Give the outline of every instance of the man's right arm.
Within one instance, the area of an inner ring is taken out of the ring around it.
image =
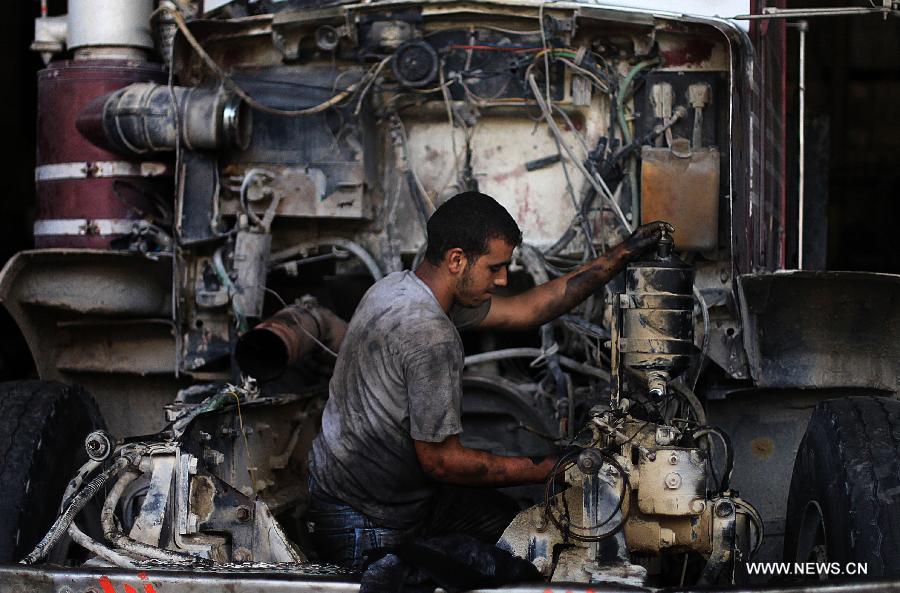
[[[557,456],[550,456],[540,459],[501,456],[465,447],[460,443],[458,435],[453,435],[440,442],[414,441],[416,453],[420,464],[425,474],[435,481],[452,484],[474,486],[509,486],[542,482],[547,479],[557,460]]]

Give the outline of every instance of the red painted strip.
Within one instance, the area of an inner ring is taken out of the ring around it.
[[[104,593],[115,593],[115,589],[112,584],[110,580],[107,576],[103,576],[99,579],[99,583]]]
[[[128,584],[124,584],[124,592],[127,593],[137,593],[136,589],[132,586]]]

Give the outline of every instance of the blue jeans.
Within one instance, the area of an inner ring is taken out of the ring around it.
[[[457,533],[467,534],[489,543],[495,543],[519,510],[517,504],[509,497],[493,489],[446,486],[441,488],[433,502],[430,516],[421,524],[404,530],[382,526],[371,518],[321,490],[310,477],[310,507],[306,516],[312,528],[312,541],[321,560],[359,571],[366,565],[366,557],[371,550],[394,547],[416,536],[430,536]]]

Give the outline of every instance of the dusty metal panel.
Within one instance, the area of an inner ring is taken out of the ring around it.
[[[738,278],[739,301],[744,332],[744,342],[752,377],[758,386],[811,388],[854,387],[900,391],[900,275],[853,272],[818,272],[795,271],[789,272],[744,275]]]
[[[0,275],[0,300],[21,330],[31,352],[40,378],[82,384],[97,400],[108,426],[117,435],[148,434],[160,429],[164,422],[162,407],[188,380],[174,378],[175,341],[171,331],[171,259],[164,255],[150,257],[132,253],[92,250],[56,249],[21,252],[7,262]],[[134,409],[160,409],[160,414],[135,414]]]

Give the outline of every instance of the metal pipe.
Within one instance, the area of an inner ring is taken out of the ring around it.
[[[347,323],[327,309],[314,305],[292,305],[282,309],[247,333],[240,337],[235,348],[235,359],[238,366],[243,372],[259,380],[266,381],[277,377],[287,366],[297,363],[315,349],[317,344],[336,356],[347,330]]]
[[[799,169],[798,192],[798,269],[803,270],[804,232],[805,166],[805,80],[806,34],[808,30],[808,22],[801,21],[796,24],[800,33],[799,96]]]
[[[307,252],[311,247],[328,246],[335,246],[340,247],[350,252],[362,262],[376,282],[383,277],[383,272],[374,258],[359,244],[351,240],[339,237],[324,237],[301,243],[270,255],[270,265],[274,266]]]
[[[83,532],[78,528],[77,524],[73,522],[69,527],[68,532],[69,536],[78,544],[98,557],[120,568],[137,569],[132,559],[119,553],[96,541]]]
[[[774,7],[766,7],[763,14],[747,14],[730,17],[734,20],[754,20],[777,19],[785,19],[803,17],[818,17],[873,14],[882,14],[886,16],[893,13],[892,9],[888,7],[847,7],[825,8],[803,9],[786,9]]]
[[[545,354],[541,349],[535,348],[510,348],[473,355],[465,357],[464,362],[464,366],[468,366],[478,364],[513,358],[538,358]],[[559,361],[562,366],[574,371],[595,377],[608,382],[610,379],[610,374],[606,370],[584,364],[564,356],[559,356]]]

